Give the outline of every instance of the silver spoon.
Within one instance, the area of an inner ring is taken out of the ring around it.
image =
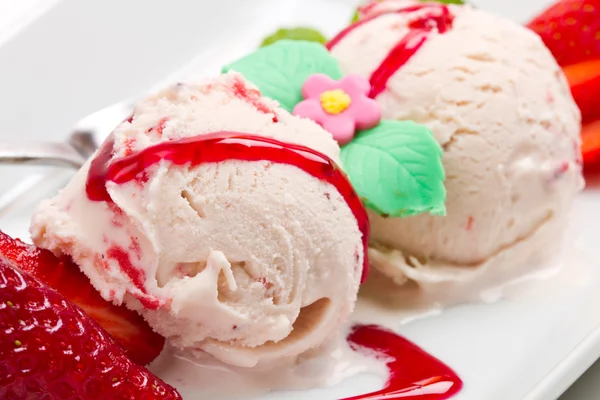
[[[70,143],[44,143],[22,144],[0,143],[0,162],[12,164],[35,164],[61,166],[65,166],[77,168],[81,167],[85,161],[88,155],[82,152]],[[92,135],[86,134],[82,140],[87,142],[93,140]],[[95,143],[90,143],[91,147],[95,146]]]
[[[118,124],[131,115],[133,108],[130,101],[125,101],[110,106],[93,113],[79,121],[65,142],[47,142],[27,144],[21,143],[0,143],[0,164],[33,164],[76,168],[80,168],[91,155],[96,151],[98,147]]]
[[[66,171],[70,169],[79,169],[94,153],[99,146],[117,125],[132,114],[133,108],[131,101],[123,101],[100,110],[89,115],[78,122],[65,142],[43,143],[34,145],[18,144],[6,144],[0,143],[0,165],[22,165],[33,164],[64,167]],[[45,192],[56,189],[57,184],[64,184],[65,174],[58,174],[54,168],[44,173],[29,177],[8,192],[0,195],[0,217],[11,213],[14,208],[33,197],[39,192]]]

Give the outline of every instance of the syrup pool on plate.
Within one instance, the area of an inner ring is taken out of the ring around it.
[[[334,386],[360,374],[374,375],[384,380],[383,388],[345,398],[342,400],[379,399],[444,400],[452,397],[461,390],[463,383],[452,369],[408,340],[389,330],[376,325],[357,325],[351,327],[346,339],[342,342],[337,342],[312,354],[303,355],[297,360],[285,360],[279,363],[247,369],[225,365],[208,356],[196,358],[184,352],[168,349],[151,366],[152,371],[180,390],[185,398],[223,397],[245,399],[257,399],[274,390],[304,390]],[[279,393],[273,392],[274,399]]]

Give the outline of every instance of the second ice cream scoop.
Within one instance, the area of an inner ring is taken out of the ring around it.
[[[443,162],[446,171],[447,217],[420,215],[403,219],[387,218],[371,213],[372,233],[372,263],[400,283],[408,277],[424,283],[459,279],[472,272],[478,273],[492,266],[517,267],[528,261],[544,259],[551,254],[548,243],[556,243],[562,235],[575,195],[583,186],[580,155],[580,116],[561,71],[548,50],[534,33],[515,23],[467,6],[449,6],[438,3],[401,0],[371,1],[360,9],[360,20],[343,31],[328,43],[331,54],[338,59],[344,73],[360,74],[370,80],[372,87],[371,96],[380,103],[384,118],[416,121],[429,127],[444,150]]]

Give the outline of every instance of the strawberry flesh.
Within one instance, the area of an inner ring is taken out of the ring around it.
[[[182,399],[176,390],[162,381],[145,368],[131,361],[122,349],[103,328],[58,292],[33,277],[0,259],[0,398],[5,400],[28,399],[60,400],[139,399],[155,400]]]
[[[600,120],[598,120],[587,124],[583,126],[582,131],[582,153],[585,166],[593,164],[600,163]]]
[[[551,6],[530,22],[527,26],[539,35],[550,50],[560,65],[564,66],[600,57],[600,0],[561,0]]]
[[[573,96],[581,111],[584,124],[600,117],[600,107],[598,100],[600,97],[600,58],[563,67],[563,70],[568,82]]]
[[[158,356],[164,347],[165,339],[151,329],[139,314],[122,306],[117,306],[103,299],[91,284],[89,280],[68,257],[57,257],[49,251],[41,249],[12,238],[0,231],[0,258],[17,267],[53,288],[79,307],[89,316],[102,326],[115,340],[121,344],[130,358],[141,365],[146,365]]]

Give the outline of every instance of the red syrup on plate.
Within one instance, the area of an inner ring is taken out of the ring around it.
[[[392,49],[380,65],[371,75],[370,79],[371,89],[369,97],[375,98],[386,89],[389,79],[412,58],[434,32],[442,34],[450,30],[454,21],[454,17],[447,6],[442,4],[427,3],[412,6],[382,14],[378,14],[352,24],[342,31],[330,41],[326,45],[329,50],[333,49],[343,38],[359,27],[385,14],[393,13],[406,14],[416,12],[420,12],[419,16],[407,24],[410,30]]]
[[[300,145],[285,143],[269,138],[233,132],[219,132],[209,135],[205,135],[164,142],[147,148],[137,153],[113,160],[114,140],[112,136],[105,142],[90,166],[86,184],[86,192],[89,199],[95,201],[113,202],[105,186],[108,181],[123,184],[134,180],[143,181],[147,179],[146,169],[162,161],[167,161],[177,165],[186,165],[195,166],[206,163],[220,162],[227,160],[259,161],[263,160],[295,166],[318,179],[329,183],[335,187],[345,200],[356,219],[362,235],[364,257],[362,281],[366,279],[368,272],[368,252],[369,222],[365,208],[342,170],[328,157],[314,150]]]
[[[454,371],[440,361],[409,341],[391,331],[375,325],[355,325],[348,337],[348,341],[354,349],[368,349],[389,360],[387,365],[390,372],[390,376],[383,390],[344,399],[343,400],[375,399],[435,400],[445,400],[455,395],[461,390],[463,383]]]

